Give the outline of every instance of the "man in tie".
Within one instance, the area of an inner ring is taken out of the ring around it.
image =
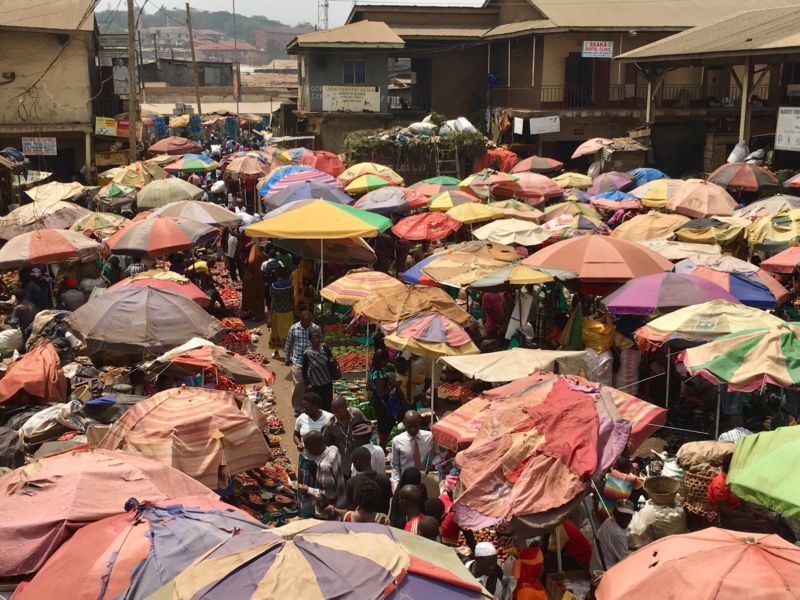
[[[423,474],[430,470],[432,464],[434,445],[433,437],[430,431],[421,430],[421,418],[418,412],[413,409],[405,413],[403,420],[405,431],[394,438],[392,442],[391,453],[391,464],[392,470],[391,479],[393,488],[396,488],[402,473],[406,468],[415,467],[420,470]]]

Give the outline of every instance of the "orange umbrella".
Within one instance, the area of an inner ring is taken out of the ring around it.
[[[148,150],[149,153],[154,154],[182,155],[189,153],[197,153],[202,152],[203,148],[200,144],[189,139],[177,136],[170,136],[159,141],[151,145]]]
[[[320,151],[306,152],[300,160],[299,164],[310,166],[316,169],[337,178],[346,168],[337,154],[322,150]]]
[[[597,600],[616,600],[624,598],[638,598],[652,600],[670,600],[682,598],[703,598],[721,600],[747,598],[778,600],[796,598],[800,583],[800,549],[776,535],[761,534],[733,531],[712,527],[688,534],[668,536],[651,543],[609,569],[602,579],[596,594]]]
[[[563,189],[551,179],[545,175],[524,171],[526,172],[515,173],[516,181],[504,181],[495,186],[493,190],[494,195],[499,198],[509,198],[513,197],[523,199],[532,204],[537,204],[542,202],[547,199],[561,198],[563,195]]]
[[[270,167],[257,158],[249,155],[237,157],[230,162],[225,170],[225,177],[237,177],[241,179],[257,179],[269,173]]]
[[[710,182],[698,179],[687,179],[673,196],[667,200],[666,209],[695,218],[702,218],[715,215],[722,216],[731,216],[737,206],[736,202],[725,189],[718,185]]]
[[[141,274],[126,278],[111,286],[109,289],[114,289],[127,286],[148,287],[175,292],[205,308],[209,306],[211,301],[207,295],[196,285],[187,279],[175,273],[176,277],[161,277],[159,273],[153,273],[152,271],[147,274]]]

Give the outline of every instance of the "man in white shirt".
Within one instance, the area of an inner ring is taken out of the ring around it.
[[[419,469],[423,474],[428,471],[432,464],[434,445],[432,433],[428,431],[421,430],[421,418],[418,412],[413,409],[405,413],[403,420],[405,431],[394,438],[392,442],[391,459],[392,472],[391,477],[393,488],[396,488],[404,470],[411,467]]]
[[[597,531],[597,535],[593,543],[590,564],[590,571],[592,575],[597,571],[606,571],[629,555],[628,533],[627,529],[634,514],[634,507],[632,502],[628,500],[619,500],[616,505],[612,516],[604,521]]]
[[[354,425],[351,431],[353,438],[353,445],[356,447],[365,447],[370,453],[372,470],[377,473],[385,473],[386,469],[385,452],[381,447],[372,443],[373,426],[368,420]],[[351,466],[351,474],[355,476],[356,470]]]
[[[498,554],[494,545],[490,542],[481,542],[475,545],[474,554],[474,560],[466,562],[465,566],[479,583],[484,586],[489,593],[497,600],[510,600],[510,586],[508,586],[503,574],[502,570],[498,563]]]

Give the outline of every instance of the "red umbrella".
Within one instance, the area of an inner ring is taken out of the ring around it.
[[[561,171],[564,166],[562,162],[551,158],[541,157],[534,155],[521,161],[511,169],[511,173],[517,174],[529,171],[534,173],[547,174]]]
[[[414,241],[423,240],[434,241],[443,239],[459,229],[463,224],[444,213],[432,212],[406,217],[397,222],[392,228],[392,232],[400,238]]]
[[[745,163],[725,163],[708,175],[707,180],[723,187],[730,191],[737,191],[754,192],[763,187],[780,185],[776,175],[762,166]]]
[[[68,260],[86,258],[95,254],[101,249],[99,244],[81,233],[68,230],[54,229],[41,229],[15,236],[0,249],[0,269],[12,269],[35,265],[42,265],[61,262]]]
[[[517,181],[505,181],[495,186],[493,192],[496,197],[501,198],[509,198],[514,197],[525,200],[531,204],[538,204],[547,199],[561,198],[563,195],[563,189],[552,180],[544,175],[526,171],[516,174]]]
[[[201,222],[183,218],[154,215],[141,221],[133,221],[120,229],[105,241],[106,247],[110,249],[113,254],[121,254],[133,256],[160,256],[172,252],[189,249],[196,244],[213,240],[217,233],[216,228]]]
[[[146,277],[137,276],[126,278],[108,288],[113,289],[126,286],[149,287],[174,292],[182,295],[204,308],[210,306],[210,300],[206,294],[197,286],[186,278],[180,277],[181,281],[177,278],[164,279],[155,277],[151,275]]]
[[[239,354],[229,351],[224,348],[210,343],[205,340],[194,339],[179,347],[169,351],[156,359],[148,369],[160,373],[165,373],[180,376],[190,375],[208,371],[223,375],[235,382],[241,384],[265,383],[271,386],[275,380],[275,373]]]
[[[337,154],[322,150],[321,151],[307,152],[301,157],[300,164],[306,165],[328,174],[334,177],[338,177],[345,170],[345,166]]]
[[[191,140],[177,136],[170,136],[159,141],[151,145],[148,150],[150,154],[158,154],[181,155],[189,153],[197,153],[202,152],[203,148],[200,144]]]

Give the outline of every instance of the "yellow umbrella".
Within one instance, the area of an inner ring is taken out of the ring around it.
[[[371,191],[385,187],[396,185],[393,181],[385,177],[374,174],[366,174],[355,178],[344,188],[345,193],[357,195],[365,194]]]
[[[493,288],[507,286],[537,285],[554,281],[554,277],[550,274],[519,263],[505,266],[471,283],[469,287],[480,289],[483,288]]]
[[[351,306],[375,292],[386,294],[402,291],[407,287],[402,282],[384,273],[367,269],[357,269],[350,272],[323,288],[320,293],[322,297],[332,302]]]
[[[123,167],[113,178],[113,182],[138,188],[141,188],[152,181],[165,179],[170,176],[166,171],[156,164],[147,162],[139,161]]]
[[[354,179],[361,176],[370,174],[380,176],[390,181],[394,184],[402,186],[404,183],[404,179],[392,169],[387,166],[376,163],[368,162],[362,162],[351,166],[338,176],[339,181],[343,183],[349,183]]]
[[[637,241],[657,239],[667,239],[673,237],[676,229],[689,222],[689,218],[682,215],[666,213],[652,212],[646,214],[638,215],[623,223],[611,233],[612,237],[617,237],[631,241]]]
[[[475,203],[464,204],[459,205],[447,211],[446,214],[452,218],[461,222],[468,224],[500,218],[504,216],[501,210],[491,206]]]
[[[456,191],[445,191],[431,197],[431,201],[427,208],[432,211],[447,211],[459,205],[479,202],[478,198],[464,192]]]
[[[640,199],[644,206],[654,208],[664,208],[667,201],[675,195],[683,183],[683,180],[677,179],[657,179],[644,184],[631,191],[630,194]]]
[[[553,181],[558,184],[562,188],[577,188],[582,189],[590,187],[592,183],[592,180],[589,176],[578,173],[570,172],[565,172],[553,178]]]
[[[244,230],[248,236],[259,238],[298,239],[335,239],[365,237],[374,237],[391,226],[391,220],[378,214],[323,200],[313,200],[291,203],[298,205],[248,227]]]

